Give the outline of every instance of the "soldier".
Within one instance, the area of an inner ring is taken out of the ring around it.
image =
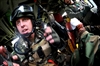
[[[90,25],[90,24],[93,24],[93,22],[92,21],[94,20],[95,17],[96,17],[96,13],[97,13],[97,6],[96,3],[93,0],[90,0],[88,1],[88,0],[85,1],[85,0],[83,0],[81,1],[81,0],[62,0],[65,5],[65,10],[67,13],[68,14],[68,17],[73,18],[75,17],[78,18],[80,21],[83,22],[84,25]],[[95,16],[95,17],[94,16]],[[94,17],[94,18],[93,17]],[[93,18],[93,19],[92,19]]]
[[[82,23],[83,22],[81,22],[76,18],[72,18],[70,23],[73,30],[77,29],[75,30],[78,32],[77,35],[79,40],[78,45],[78,49],[76,49],[72,56],[71,65],[72,66],[81,66],[79,65],[84,66],[96,66],[96,65],[100,63],[98,62],[100,58],[99,55],[100,54],[99,51],[99,46],[100,42],[99,39],[100,41],[100,36],[98,35],[94,35],[94,34],[87,31]]]
[[[43,39],[43,37],[42,38],[38,35],[39,33],[37,32],[37,28],[36,28],[38,24],[37,21],[36,21],[34,16],[32,7],[28,5],[22,5],[18,6],[12,13],[11,16],[11,21],[13,25],[15,28],[15,32],[21,35],[23,38],[28,40],[30,44],[31,48],[32,46],[32,51],[34,51],[33,55],[32,56],[34,59],[34,61],[29,60],[29,62],[27,62],[29,66],[43,66],[47,65],[54,66],[59,65],[56,60],[58,59],[56,59],[57,55],[57,50],[60,46],[61,48],[60,39],[58,35],[53,28],[47,25],[47,27],[45,27],[42,31],[42,36],[45,36],[44,37]],[[19,55],[19,58],[22,58],[20,59],[22,62],[23,58],[24,57],[26,56],[18,54],[17,54],[18,56],[14,55],[13,58],[14,59],[18,58]],[[39,25],[41,23],[40,21]],[[40,27],[41,29],[43,28],[41,27]],[[24,49],[23,47],[22,49]],[[40,32],[41,34],[41,31]]]

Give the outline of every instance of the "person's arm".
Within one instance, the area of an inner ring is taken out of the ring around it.
[[[2,60],[2,65],[5,66],[21,66],[19,64],[14,62],[11,60],[10,59],[12,58],[10,58],[6,47],[2,46],[0,46],[0,56]],[[8,59],[8,57],[9,57],[9,58]]]
[[[71,25],[73,29],[74,31],[74,29],[78,29],[78,32],[80,37],[79,38],[82,42],[82,43],[84,46],[85,50],[83,51],[85,51],[85,55],[87,58],[91,58],[93,54],[95,54],[98,48],[99,42],[100,42],[99,39],[99,35],[94,35],[94,34],[87,31],[84,26],[78,19],[74,18],[72,19],[71,20]]]
[[[82,21],[84,17],[83,16],[83,12],[79,11],[77,7],[75,7],[67,6],[65,9],[66,13],[67,11],[67,16],[70,18],[74,18],[74,17]]]

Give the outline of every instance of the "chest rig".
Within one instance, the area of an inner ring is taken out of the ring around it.
[[[44,63],[42,62],[47,63],[44,61],[48,58],[46,57],[49,56],[51,52],[51,48],[48,42],[44,39],[42,39],[39,43],[35,44],[34,44],[31,46],[32,50],[33,52],[34,50],[34,54],[31,56],[35,59],[33,61],[29,63],[29,65],[33,65],[42,64]]]

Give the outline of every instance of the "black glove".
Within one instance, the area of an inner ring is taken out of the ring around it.
[[[47,27],[45,30],[45,31],[44,35],[47,41],[51,44],[56,43],[60,43],[60,38],[54,29],[50,27]]]

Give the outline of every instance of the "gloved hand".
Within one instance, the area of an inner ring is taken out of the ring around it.
[[[13,65],[19,66],[17,65],[22,66],[22,64],[21,60],[19,56],[15,54],[16,55],[12,55],[11,57],[11,61],[12,59]]]
[[[12,62],[8,61],[4,61],[3,64],[3,66],[21,66],[19,64]]]
[[[85,29],[82,23],[76,18],[72,18],[70,22],[72,29],[73,30],[77,28],[79,33],[85,31]]]
[[[49,27],[48,26],[45,30],[44,35],[47,41],[51,44],[56,43],[60,43],[60,39],[58,35],[53,28]]]

